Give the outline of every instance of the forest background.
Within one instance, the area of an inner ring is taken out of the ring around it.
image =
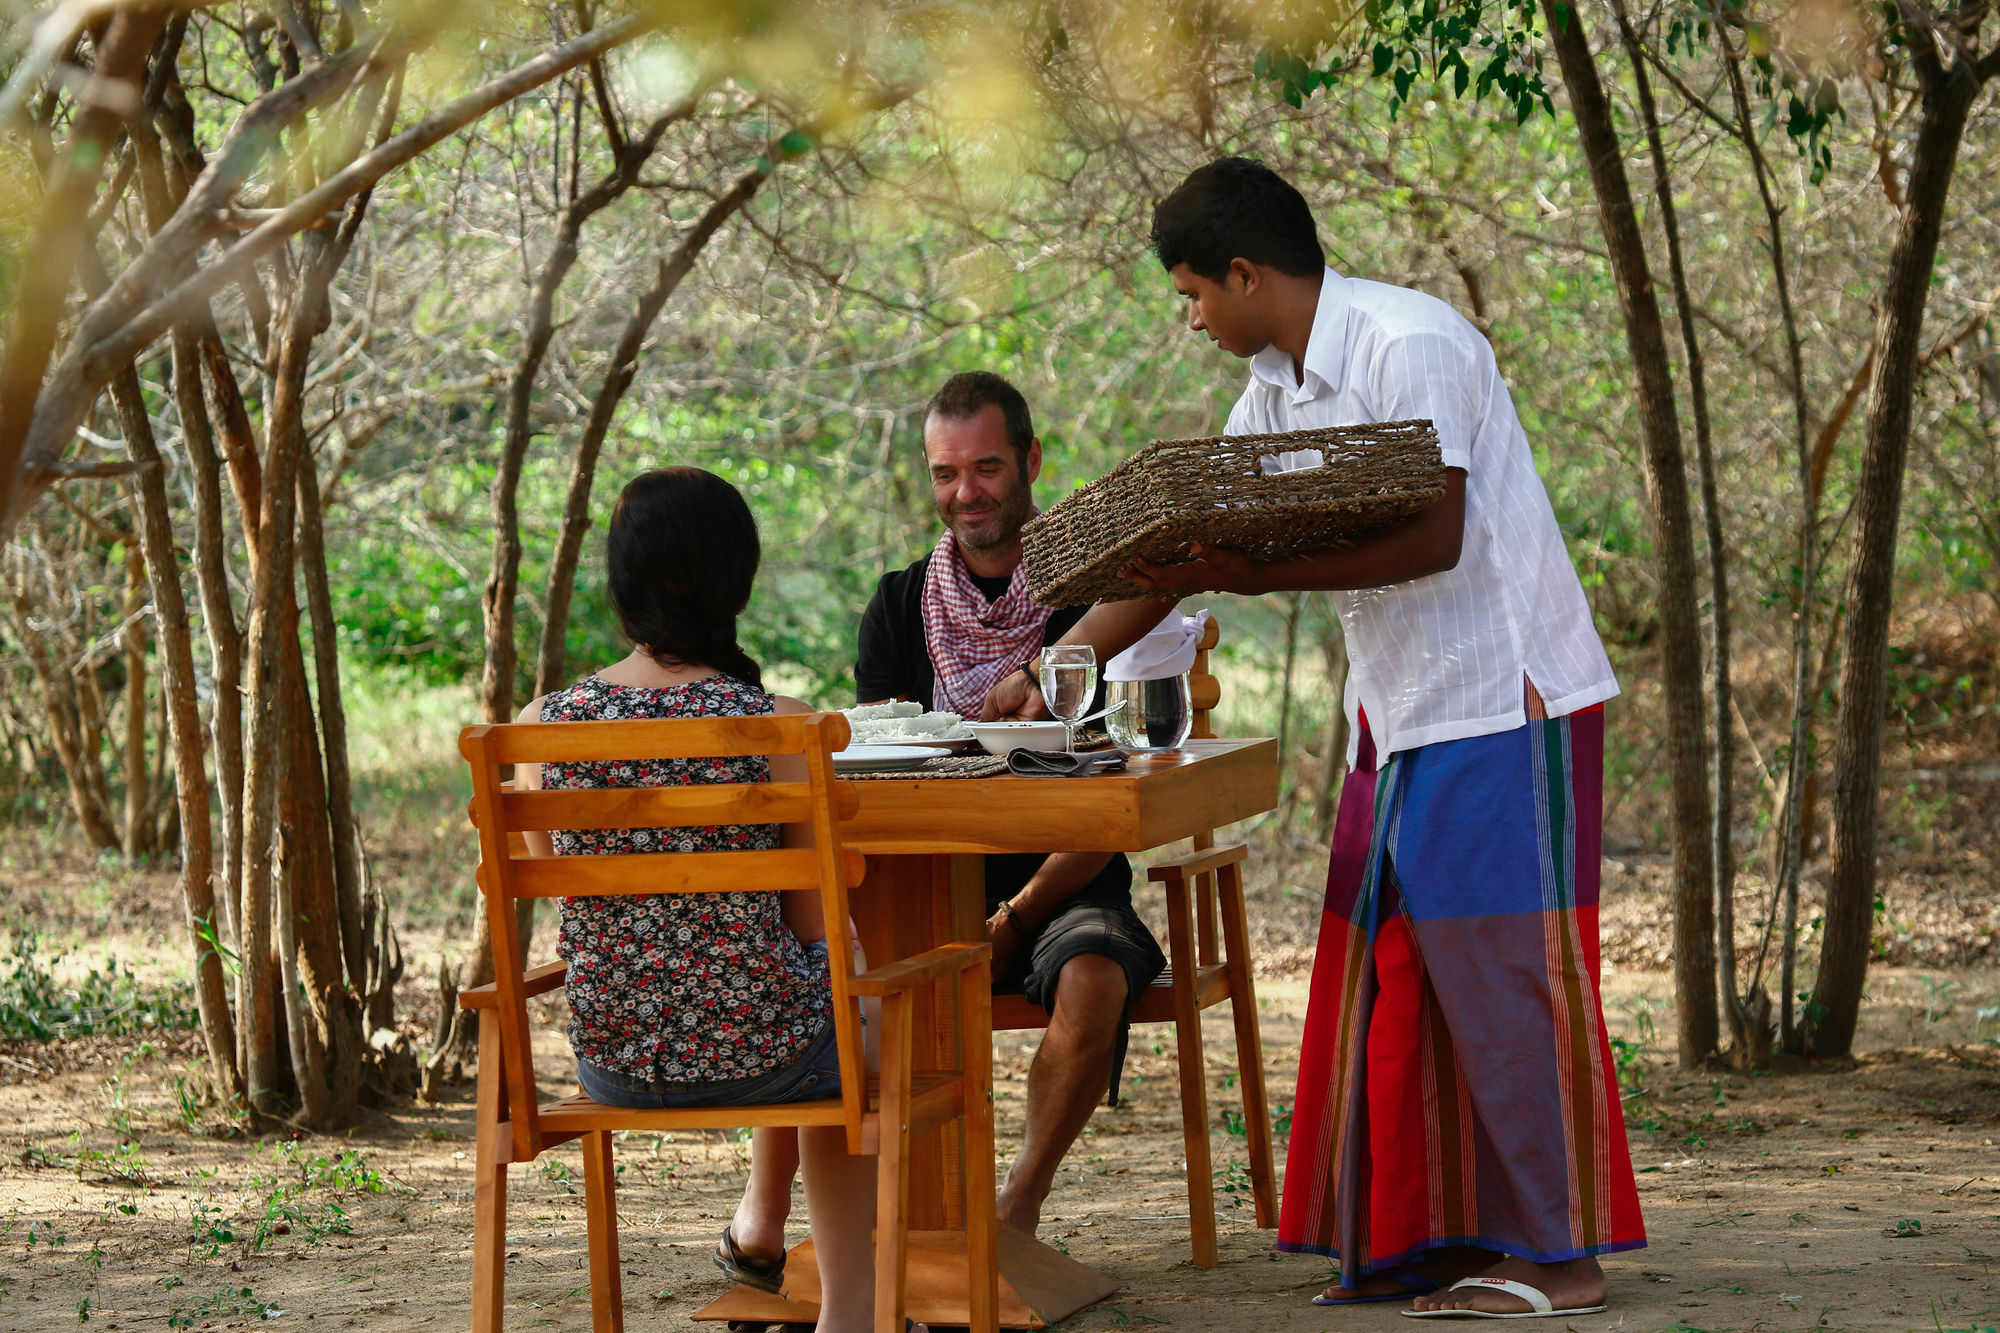
[[[455,732],[624,652],[601,587],[602,516],[624,480],[648,466],[693,462],[740,485],[762,524],[766,565],[742,628],[774,687],[832,707],[852,702],[853,629],[878,577],[927,550],[938,529],[920,466],[920,407],[947,374],[990,368],[1027,392],[1045,449],[1044,507],[1147,443],[1218,431],[1245,373],[1191,332],[1145,241],[1152,204],[1193,165],[1226,152],[1260,156],[1304,190],[1337,270],[1434,292],[1490,337],[1621,681],[1607,761],[1608,850],[1653,874],[1648,958],[1676,970],[1677,1059],[1763,1066],[1779,1051],[1845,1054],[1868,961],[1989,962],[2000,928],[1992,884],[2000,538],[2000,158],[1985,7],[1428,4],[689,6],[276,4],[14,7],[0,151],[1,461],[0,870],[24,887],[173,873],[183,902],[161,972],[200,1004],[208,1096],[260,1123],[346,1124],[358,1100],[408,1093],[423,1042],[429,1093],[468,1050],[436,1015],[482,964]],[[1328,597],[1204,598],[1223,621],[1224,731],[1281,738],[1285,804],[1254,831],[1271,892],[1310,903],[1337,775],[1344,651]],[[39,975],[25,912],[11,963],[17,996]],[[95,1010],[16,1004],[78,1033]],[[1820,974],[1821,938],[1846,930],[1836,985]]]

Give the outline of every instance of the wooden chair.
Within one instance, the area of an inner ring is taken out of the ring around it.
[[[1277,1200],[1269,1119],[1241,873],[1248,849],[1240,843],[1217,847],[1211,833],[1194,837],[1194,851],[1149,866],[1148,880],[1165,885],[1169,967],[1130,1009],[1131,1024],[1169,1022],[1176,1026],[1193,1264],[1212,1268],[1217,1258],[1207,1096],[1200,1012],[1228,1000],[1232,1009],[1256,1222],[1263,1229],[1277,1225]],[[1206,624],[1191,676],[1194,739],[1213,738],[1210,713],[1220,700],[1220,686],[1208,663],[1220,632],[1213,618]],[[992,1021],[996,1031],[1045,1028],[1048,1015],[1020,994],[994,996]],[[1109,1091],[1111,1104],[1116,1104],[1123,1050],[1123,1033]]]
[[[521,898],[763,891],[818,892],[829,924],[849,921],[847,891],[862,880],[865,858],[842,845],[840,823],[858,808],[852,785],[835,781],[830,756],[848,743],[848,725],[838,714],[475,726],[462,732],[460,747],[474,774],[471,810],[480,842],[479,886],[485,895],[495,959],[517,958],[514,905]],[[617,1333],[623,1325],[612,1150],[617,1131],[664,1131],[752,1126],[844,1125],[850,1152],[878,1154],[876,1233],[877,1331],[903,1330],[910,1136],[964,1118],[972,1329],[994,1333],[998,1307],[990,1042],[960,1041],[957,1069],[914,1070],[913,1007],[918,991],[955,981],[959,1032],[985,1033],[990,995],[990,946],[955,942],[854,976],[849,932],[836,926],[827,934],[842,1092],[838,1098],[765,1106],[647,1111],[602,1106],[581,1094],[539,1104],[526,1000],[563,985],[565,965],[559,961],[521,971],[501,965],[495,982],[460,994],[461,1007],[480,1009],[472,1326],[476,1333],[498,1333],[502,1326],[507,1170],[569,1140],[582,1138],[594,1333]],[[585,790],[510,791],[502,779],[513,764],[757,755],[803,755],[808,781]],[[777,850],[538,857],[524,852],[520,831],[760,824],[809,824],[815,845]],[[882,999],[880,1077],[865,1071],[859,1008],[863,995]]]

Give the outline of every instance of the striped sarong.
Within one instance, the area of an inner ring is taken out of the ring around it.
[[[1638,1248],[1646,1244],[1599,995],[1598,903],[1604,730],[1601,706],[1554,720],[1536,716],[1514,731],[1427,746],[1393,755],[1379,771],[1364,717],[1359,762],[1342,789],[1301,1056],[1277,1248],[1339,1258],[1347,1288],[1369,1273],[1409,1264],[1436,1247],[1471,1245],[1546,1263]]]

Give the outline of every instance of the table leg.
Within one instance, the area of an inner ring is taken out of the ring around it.
[[[850,894],[850,907],[870,967],[913,955],[948,941],[984,939],[984,859],[975,855],[869,856],[867,879]],[[963,1227],[962,1125],[955,1124],[913,1138],[910,1149],[910,1226],[920,1230],[956,1230]],[[956,1063],[959,1037],[951,1004],[953,980],[938,981],[915,1005],[915,1045],[920,1069],[946,1067]]]

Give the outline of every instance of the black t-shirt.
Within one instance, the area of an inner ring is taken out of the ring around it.
[[[929,555],[905,569],[883,575],[859,626],[855,673],[858,702],[871,703],[902,697],[932,707],[935,674],[923,633],[921,602]],[[986,859],[986,889],[989,908],[1020,891],[1043,862],[1042,853],[989,855]],[[1121,854],[1114,857],[1077,898],[1101,899],[1107,897],[1129,899],[1131,876],[1129,861]],[[1082,618],[1088,607],[1053,610],[1044,629],[1043,646],[1054,644]],[[974,585],[992,601],[1004,594],[1010,580],[973,577]],[[1101,707],[1102,685],[1090,711]]]

